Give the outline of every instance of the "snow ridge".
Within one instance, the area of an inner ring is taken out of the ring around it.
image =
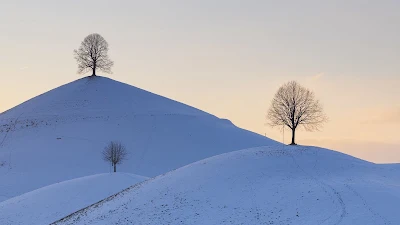
[[[56,222],[53,224],[251,224],[322,224],[326,225],[347,224],[363,225],[390,224],[399,224],[400,216],[396,211],[400,205],[400,178],[398,165],[377,165],[337,152],[320,148],[303,146],[278,148],[269,146],[243,150],[220,155],[188,165],[130,188],[111,198],[107,199]]]

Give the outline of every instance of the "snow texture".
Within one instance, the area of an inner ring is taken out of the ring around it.
[[[114,80],[98,76],[83,78],[50,91],[23,103],[5,112],[0,115],[0,201],[58,182],[90,175],[109,172],[111,166],[102,160],[101,152],[110,141],[121,141],[128,150],[128,160],[117,167],[117,171],[131,173],[149,177],[153,177],[196,161],[219,154],[246,148],[268,145],[277,145],[275,141],[257,134],[238,128],[228,120],[219,118],[189,106]]]
[[[24,224],[39,225],[48,224],[64,217],[82,208],[86,207],[127,188],[146,179],[145,177],[124,173],[109,173],[107,174],[99,174],[71,180],[44,187],[8,200],[0,203],[0,224],[5,225],[26,225]]]
[[[69,216],[53,224],[155,224],[159,225],[166,224],[240,224],[251,225],[267,224],[348,225],[400,225],[400,215],[397,211],[400,207],[400,164],[380,165],[371,163],[334,151],[312,147],[270,147],[262,147],[227,153],[197,162],[133,186],[122,192],[103,201]]]

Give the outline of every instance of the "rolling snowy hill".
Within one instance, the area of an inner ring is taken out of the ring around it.
[[[129,153],[128,161],[117,167],[117,171],[126,172],[151,177],[162,174],[193,162],[215,155],[245,148],[277,144],[275,141],[237,127],[227,120],[219,118],[194,108],[123,83],[102,77],[86,77],[57,88],[34,98],[0,114],[0,201],[55,183],[79,177],[108,172],[111,167],[101,159],[101,151],[111,140],[121,141],[126,147]]]
[[[148,178],[125,173],[109,173],[107,174],[99,174],[75,179],[55,184],[41,188],[5,201],[0,203],[0,224],[5,225],[39,225],[48,224],[64,217],[80,209],[88,206],[127,188]]]
[[[273,147],[263,147],[227,153],[194,163],[150,180],[141,183],[103,201],[69,216],[54,224],[208,224],[236,224],[257,225],[261,224],[328,225],[367,225],[400,224],[400,215],[397,211],[400,207],[400,165],[379,165],[360,160],[338,152],[319,148],[298,146],[281,148]]]

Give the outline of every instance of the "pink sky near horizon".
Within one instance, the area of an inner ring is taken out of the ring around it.
[[[0,73],[2,84],[0,91],[0,112],[49,90],[83,76],[76,74],[77,67],[72,53],[87,34],[97,32],[104,36],[110,45],[110,58],[116,62],[112,74],[106,76],[185,103],[231,121],[241,127],[281,141],[283,137],[281,131],[266,126],[265,114],[276,90],[285,82],[295,80],[314,91],[330,119],[322,131],[309,133],[299,129],[297,136],[299,143],[333,148],[375,162],[400,162],[400,139],[397,128],[400,124],[400,29],[400,1],[365,2],[360,0],[327,2],[315,1],[290,2],[221,0],[217,1],[121,1],[117,3],[109,1],[79,1],[57,2],[47,0],[38,2],[24,1],[0,3],[0,50]],[[94,7],[95,14],[89,14],[85,8]],[[287,131],[285,141],[290,139]]]

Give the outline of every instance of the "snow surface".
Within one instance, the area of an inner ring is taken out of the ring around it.
[[[69,216],[54,224],[175,224],[243,224],[247,225],[258,224],[346,225],[367,225],[400,224],[400,164],[380,165],[371,163],[334,151],[313,147],[297,147],[261,147],[224,154],[200,161],[141,183],[103,201]]]
[[[126,173],[109,173],[107,174],[99,174],[75,179],[47,186],[19,196],[0,203],[0,224],[5,225],[25,225],[23,224],[39,225],[48,224],[64,217],[80,209],[88,206],[125,189],[132,185],[147,179],[144,177]]]
[[[238,128],[228,120],[219,118],[194,108],[123,83],[102,77],[86,77],[70,83],[36,97],[1,114],[0,115],[0,201],[55,183],[79,177],[108,172],[111,167],[101,159],[101,151],[111,140],[121,141],[126,147],[129,153],[128,160],[117,167],[117,171],[152,177],[202,159],[223,153],[246,148],[268,145],[277,145],[275,141],[257,134]]]

